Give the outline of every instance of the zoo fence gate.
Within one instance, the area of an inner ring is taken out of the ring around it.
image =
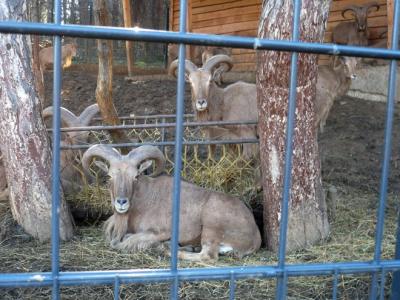
[[[370,299],[383,298],[384,279],[387,272],[395,272],[392,287],[392,299],[400,299],[400,234],[398,229],[397,235],[395,259],[389,260],[381,260],[381,252],[387,191],[396,87],[397,62],[400,58],[398,47],[398,40],[400,17],[400,1],[395,1],[393,31],[391,49],[372,49],[360,47],[313,43],[299,42],[299,31],[301,0],[293,0],[294,7],[292,37],[292,41],[282,41],[236,36],[223,36],[186,33],[186,14],[180,14],[179,32],[103,27],[61,24],[61,0],[55,0],[54,5],[55,23],[48,24],[8,21],[0,22],[0,32],[5,33],[54,35],[54,59],[53,104],[54,109],[53,124],[53,134],[52,223],[52,246],[51,254],[52,268],[51,272],[0,274],[0,287],[35,287],[52,286],[52,299],[60,299],[60,286],[114,284],[114,297],[118,300],[120,284],[159,282],[170,282],[170,298],[178,299],[179,281],[214,280],[230,280],[229,299],[235,299],[235,285],[237,280],[247,278],[277,278],[276,299],[286,299],[288,278],[296,276],[332,276],[333,287],[332,298],[337,300],[338,275],[368,273],[373,276],[370,291]],[[61,36],[168,43],[180,43],[176,120],[174,184],[171,253],[171,264],[169,269],[145,270],[130,270],[59,272],[59,227],[58,210],[60,203],[59,192],[60,127],[61,63]],[[185,48],[187,44],[243,48],[261,50],[292,51],[288,118],[285,153],[284,185],[283,189],[278,264],[267,266],[203,268],[193,268],[179,269],[177,256],[179,219],[181,154],[183,142],[184,90],[184,74]],[[288,204],[291,178],[292,144],[296,99],[297,66],[298,52],[320,54],[353,56],[391,59],[389,79],[387,110],[384,140],[384,151],[380,183],[380,190],[375,239],[374,257],[372,261],[305,264],[286,264],[286,239],[288,215]],[[186,11],[187,0],[180,0],[180,11]],[[381,283],[379,287],[379,276]]]

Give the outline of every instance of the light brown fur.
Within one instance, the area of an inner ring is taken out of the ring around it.
[[[39,55],[39,61],[42,78],[43,80],[43,75],[45,70],[53,65],[54,61],[53,52],[53,47],[48,47],[40,50]],[[62,46],[62,68],[64,69],[69,67],[72,63],[72,58],[76,56],[77,54],[77,45],[75,44],[66,44]]]
[[[339,23],[333,30],[332,35],[332,39],[333,43],[348,45],[354,45],[367,46],[369,37],[368,20],[368,14],[372,8],[376,8],[376,10],[379,10],[379,5],[375,2],[373,2],[362,6],[352,5],[348,7],[342,11],[342,16],[345,17],[345,13],[349,11],[353,13],[355,19],[354,21],[344,22]]]
[[[79,150],[62,150],[60,156],[60,171],[64,193],[69,194],[77,192],[81,189],[83,172],[78,169],[79,162],[82,155]],[[99,111],[98,104],[89,105],[78,117],[66,108],[61,107],[61,118],[63,126],[68,127],[75,127],[88,126],[92,119]],[[62,146],[67,146],[85,143],[88,141],[89,131],[78,131],[72,132],[65,132],[64,137],[61,143]],[[43,120],[53,116],[53,109],[51,105],[42,111]]]
[[[193,67],[191,62],[187,60],[186,65],[187,78],[191,86],[192,98],[192,104],[196,120],[201,121],[241,121],[258,120],[256,89],[256,85],[239,81],[224,88],[219,88],[214,79],[219,77],[229,68],[224,65],[227,63],[231,64],[231,59],[225,55],[218,55],[211,58],[221,60],[210,68],[206,67],[207,62],[211,62],[210,58],[202,68]],[[257,125],[235,125],[233,126],[216,126],[204,128],[203,131],[208,139],[253,139],[257,138]],[[245,158],[258,157],[258,146],[253,144],[243,144],[243,154]],[[170,74],[175,75],[177,60],[170,66]],[[205,102],[207,107],[205,110],[199,110],[198,105]]]
[[[155,157],[150,155],[140,160],[135,160],[135,152],[156,151],[158,160],[163,160],[163,155],[157,148],[150,146],[143,146],[132,150],[130,154],[124,156],[120,155],[110,147],[105,145],[94,145],[85,153],[82,162],[86,170],[93,156],[101,157],[109,162],[108,174],[110,175],[110,192],[112,204],[116,210],[113,216],[106,222],[105,229],[106,238],[113,248],[129,251],[137,251],[146,249],[171,239],[173,178],[169,176],[161,176],[154,178],[140,174],[148,167],[141,167],[150,159]],[[259,249],[261,242],[261,236],[252,214],[248,208],[237,198],[221,193],[205,189],[182,180],[181,187],[179,242],[181,246],[187,245],[195,246],[202,245],[201,253],[190,253],[180,252],[180,258],[197,261],[217,259],[221,247],[226,246],[231,247],[234,254],[239,257],[252,253]],[[162,170],[157,167],[158,173]],[[122,214],[121,208],[125,210]],[[162,167],[165,162],[161,162]]]
[[[334,100],[346,94],[350,87],[352,78],[355,77],[355,71],[357,63],[357,59],[353,57],[335,57],[335,58],[332,64],[328,66],[319,66],[318,71],[317,87],[315,107],[315,128],[319,128],[321,132],[322,132],[331,108],[333,107]]]

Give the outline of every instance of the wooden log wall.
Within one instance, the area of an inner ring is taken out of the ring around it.
[[[259,16],[261,10],[262,0],[189,0],[188,17],[187,29],[191,32],[248,36],[257,36]],[[379,10],[371,12],[368,19],[371,35],[370,43],[375,43],[379,41],[382,34],[387,31],[387,11],[386,4],[387,0],[376,0],[381,6]],[[352,4],[361,5],[372,2],[372,0],[333,0],[324,41],[331,42],[332,30],[339,22],[344,21],[341,15],[341,11],[347,6]],[[255,71],[255,54],[254,50],[242,49],[233,49],[232,54],[235,63],[233,71]],[[179,31],[179,0],[170,0],[170,30]],[[320,64],[324,64],[328,63],[328,57],[320,56]],[[351,20],[350,14],[346,14],[347,20]]]

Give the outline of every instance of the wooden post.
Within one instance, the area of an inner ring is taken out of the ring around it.
[[[389,49],[391,47],[392,33],[393,22],[394,12],[394,0],[387,0],[387,22],[388,24],[387,45]]]
[[[128,76],[132,76],[133,74],[134,57],[133,52],[133,42],[131,41],[126,41],[126,50],[127,60]],[[127,28],[131,28],[132,26],[131,4],[131,0],[123,0],[123,9],[124,27]]]
[[[187,3],[187,19],[186,17],[187,23],[187,31],[190,32],[192,31],[192,0],[188,0]],[[186,48],[186,58],[190,60],[192,60],[193,56],[194,47],[190,45],[189,44]]]
[[[113,69],[113,44],[111,40],[97,39],[99,64],[96,92],[95,93],[96,101],[99,107],[104,123],[108,125],[119,125],[120,123],[116,109],[113,102],[112,93]],[[96,26],[111,26],[112,22],[112,14],[113,0],[96,0],[93,2],[94,8],[94,17]],[[124,130],[109,130],[114,142],[124,142],[129,140]]]
[[[174,23],[173,25],[174,19],[174,2],[175,2],[174,0],[170,0],[169,15],[169,30],[172,31],[174,30]]]

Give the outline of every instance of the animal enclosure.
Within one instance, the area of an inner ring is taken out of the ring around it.
[[[387,113],[384,105],[345,97],[336,102],[332,114],[320,139],[324,177],[327,183],[337,185],[341,200],[334,206],[336,211],[332,234],[329,240],[321,244],[284,256],[283,267],[277,267],[280,262],[274,254],[264,250],[241,261],[227,255],[217,266],[176,261],[177,238],[173,244],[171,264],[167,257],[156,249],[143,255],[118,253],[105,246],[98,229],[91,227],[80,227],[76,240],[61,244],[61,252],[54,251],[50,267],[49,244],[39,244],[18,231],[7,234],[12,237],[0,245],[10,256],[1,256],[0,295],[3,299],[24,298],[48,298],[51,292],[55,300],[61,295],[66,298],[84,297],[88,299],[130,297],[202,299],[236,297],[241,299],[268,298],[273,297],[277,288],[286,288],[284,297],[301,297],[306,299],[343,297],[352,299],[365,297],[368,293],[379,293],[381,297],[389,294],[393,276],[400,268],[399,259],[393,259],[396,240],[395,232],[397,216],[395,208],[398,201],[399,155],[398,148],[393,151],[393,156],[386,154],[391,143],[399,145],[399,114],[394,112],[394,95],[388,98],[389,109]],[[176,113],[177,128],[183,129],[183,111],[190,112],[190,101],[184,101],[191,96],[184,93],[183,74],[179,74],[178,92],[171,81],[161,81],[126,83],[121,76],[115,79],[115,101],[121,115],[133,113],[137,115],[161,113]],[[77,113],[93,101],[95,74],[82,74],[70,71],[63,73],[63,104]],[[378,51],[341,46],[337,47],[314,45],[313,51],[320,53],[330,53],[335,49],[346,55],[380,56],[392,59],[400,59],[397,49]],[[44,29],[55,30],[52,34],[59,35],[63,34],[63,24],[47,25],[43,28],[30,24],[12,24],[0,22],[0,32],[20,32],[21,28],[28,32],[43,33]],[[139,30],[135,32],[103,28],[95,31],[95,38],[112,32],[116,37],[137,40],[148,39],[158,41],[161,37],[153,36],[153,32]],[[223,41],[211,35],[184,40],[186,34],[165,33],[162,39],[170,39],[174,42],[200,42],[225,45],[239,41],[225,36]],[[262,51],[277,46],[263,40],[243,39],[240,46],[250,49],[256,46]],[[172,151],[176,151],[174,164],[187,166],[180,150],[185,136],[174,134],[176,141]],[[287,51],[311,51],[307,47],[297,42],[280,45]],[[68,34],[92,37],[83,27],[75,26]],[[387,164],[390,159],[393,166],[389,175],[386,170],[380,172],[381,156]],[[382,145],[385,122],[390,126],[396,124],[393,136],[390,129],[386,135],[384,150]],[[56,81],[61,82],[61,71],[59,66],[52,74],[45,74],[49,78],[55,75]],[[141,139],[160,136],[157,132],[145,132]],[[387,182],[389,191],[388,197],[377,190],[386,189]],[[35,256],[26,256],[27,249],[34,249]],[[380,238],[375,238],[374,230],[385,234]],[[60,245],[56,231],[53,245]],[[178,109],[172,104],[178,94]],[[174,204],[179,203],[179,194],[174,197]],[[47,94],[51,95],[52,89],[47,85]],[[197,161],[204,164],[202,154]],[[96,288],[85,286],[93,284],[101,286]],[[178,233],[176,224],[174,228],[175,238]],[[57,222],[57,218],[53,216],[53,227]],[[61,134],[56,126],[55,136]],[[375,254],[382,245],[383,251]],[[180,177],[179,169],[174,176]],[[386,204],[388,209],[384,220]],[[377,214],[376,220],[370,217]]]

